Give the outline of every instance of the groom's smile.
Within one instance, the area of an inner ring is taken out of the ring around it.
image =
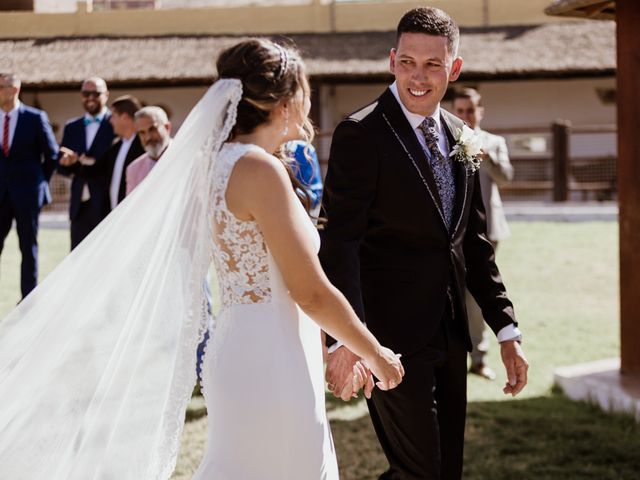
[[[454,81],[458,78],[463,59],[453,56],[446,37],[419,33],[402,33],[398,39],[397,47],[390,52],[390,71],[394,74],[398,88],[400,99],[406,108],[413,113],[425,116],[431,115],[445,94],[449,81]]]
[[[428,93],[428,90],[421,90],[409,89],[409,91],[413,96],[417,97],[421,97]]]

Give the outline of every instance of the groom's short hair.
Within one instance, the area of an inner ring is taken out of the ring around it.
[[[403,33],[423,33],[429,35],[442,36],[447,38],[449,50],[453,57],[457,56],[458,47],[460,35],[458,26],[454,21],[447,13],[440,9],[432,7],[417,7],[404,14],[399,23],[397,29],[397,39],[398,41]]]

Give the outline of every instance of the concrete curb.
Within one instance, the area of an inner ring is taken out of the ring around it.
[[[512,202],[504,202],[503,207],[508,221],[542,221],[565,222],[600,221],[618,221],[618,206],[616,202],[572,202],[562,203],[540,202]],[[67,212],[45,212],[40,215],[40,227],[47,229],[69,229],[70,223]]]

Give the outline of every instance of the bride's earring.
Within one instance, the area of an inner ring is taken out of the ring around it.
[[[285,107],[285,126],[282,133],[284,135],[282,136],[286,136],[288,134],[289,128],[289,112],[288,108]]]

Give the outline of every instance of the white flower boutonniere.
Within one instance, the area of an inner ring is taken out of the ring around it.
[[[465,125],[463,125],[462,129],[457,129],[456,136],[456,142],[449,156],[455,160],[462,162],[465,166],[468,172],[473,173],[479,169],[482,159],[481,155],[482,153],[480,136],[472,129]]]

